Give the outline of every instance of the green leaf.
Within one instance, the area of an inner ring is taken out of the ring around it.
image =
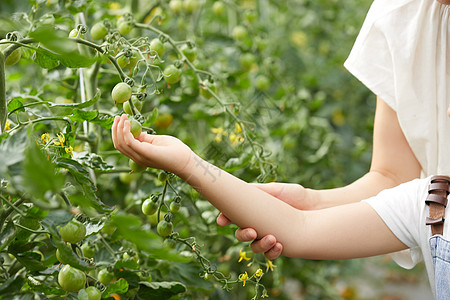
[[[9,112],[11,112],[14,110],[16,110],[16,112],[21,111],[25,111],[24,107],[23,109],[23,103],[18,99],[20,99],[24,100],[20,97],[17,97],[10,100],[7,106]]]
[[[149,126],[154,123],[155,119],[156,120],[158,116],[158,110],[156,106],[152,111],[152,112],[147,118],[143,124],[143,126]]]
[[[40,67],[47,69],[52,69],[60,65],[59,56],[41,47],[38,47],[35,52],[35,53],[32,58]]]
[[[121,278],[115,282],[108,285],[106,290],[101,294],[106,295],[110,295],[114,293],[121,294],[126,293],[128,290],[129,285],[127,281],[125,279]]]
[[[86,121],[90,121],[97,117],[98,115],[98,111],[94,110],[95,111],[86,111],[76,108],[73,110],[73,114],[70,117],[71,120],[79,122]]]
[[[56,166],[67,169],[69,172],[80,186],[82,190],[77,190],[77,193],[68,196],[72,200],[76,203],[73,204],[79,204],[83,206],[89,206],[93,207],[98,210],[104,212],[113,210],[111,208],[106,206],[96,195],[96,188],[92,181],[88,171],[87,172],[86,168],[76,161],[72,159],[63,157],[59,157],[55,160]]]
[[[114,121],[114,116],[109,115],[104,113],[99,113],[97,117],[89,122],[94,123],[95,123],[108,130],[110,130]]]
[[[100,99],[101,93],[99,89],[97,89],[97,91],[94,97],[91,99],[82,103],[56,103],[48,102],[49,106],[52,107],[61,107],[74,108],[78,108],[80,109],[89,107],[95,104]]]
[[[21,277],[17,274],[14,274],[16,275],[10,278],[0,286],[0,296],[11,295],[16,295],[20,291],[24,284],[25,279]]]
[[[8,169],[9,166],[12,166],[23,161],[24,157],[24,152],[29,142],[28,136],[25,130],[22,130],[10,135],[4,140],[0,144],[0,177],[6,177],[5,173]]]
[[[34,31],[30,32],[30,37],[34,39],[49,50],[44,54],[54,60],[58,60],[63,65],[69,68],[83,68],[91,66],[96,60],[96,58],[90,58],[79,53],[78,48],[78,44],[75,40],[68,38],[66,32],[56,30],[53,26],[45,25],[36,28]],[[44,64],[51,64],[47,60]]]
[[[0,234],[0,251],[4,249],[13,241],[16,234],[16,226],[14,226],[13,222],[8,222],[6,226]]]
[[[186,292],[186,286],[179,282],[140,282],[140,288],[138,292],[139,297],[146,299],[167,299],[178,294]]]
[[[57,173],[55,165],[49,161],[45,154],[40,150],[36,143],[30,143],[30,146],[25,151],[25,158],[23,162],[23,180],[22,185],[27,192],[35,198],[37,198],[48,204],[50,203],[46,196],[46,192],[50,191],[54,193],[59,193],[63,186],[65,177]]]

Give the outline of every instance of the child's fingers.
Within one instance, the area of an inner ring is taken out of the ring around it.
[[[111,129],[113,143],[115,148],[117,149],[117,126],[120,119],[119,115],[114,118],[114,122],[113,125]]]
[[[277,242],[270,250],[265,252],[264,255],[267,259],[272,260],[273,260],[279,257],[282,253],[283,247],[281,243]]]
[[[225,226],[230,224],[231,222],[226,216],[221,213],[220,213],[217,218],[216,221],[219,226]]]
[[[276,238],[272,235],[266,235],[268,236],[264,236],[262,239],[254,241],[251,245],[252,252],[257,253],[261,253],[269,251],[272,248],[277,244]]]
[[[249,242],[255,240],[257,237],[257,233],[254,229],[250,228],[248,228],[242,229],[240,228],[236,230],[235,235],[238,241],[243,242]]]

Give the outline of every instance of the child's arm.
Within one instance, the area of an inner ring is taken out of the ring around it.
[[[217,208],[223,212],[238,226],[255,228],[260,236],[272,234],[283,244],[283,255],[288,256],[321,259],[336,259],[369,256],[405,249],[407,247],[397,239],[369,205],[365,203],[359,203],[315,211],[300,211],[253,186],[206,162],[192,152],[189,148],[176,138],[165,136],[156,136],[143,134],[135,140],[130,132],[130,125],[125,115],[115,120],[112,130],[114,144],[117,149],[140,164],[173,172],[189,183]]]

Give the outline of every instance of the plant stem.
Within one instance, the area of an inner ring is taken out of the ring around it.
[[[0,135],[4,131],[7,118],[7,111],[6,94],[5,73],[5,58],[4,54],[0,51]]]

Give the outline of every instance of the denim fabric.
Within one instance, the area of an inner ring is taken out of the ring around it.
[[[435,276],[436,299],[439,300],[450,299],[450,242],[444,239],[443,239],[442,235],[434,235],[429,239],[431,253],[433,260]]]

